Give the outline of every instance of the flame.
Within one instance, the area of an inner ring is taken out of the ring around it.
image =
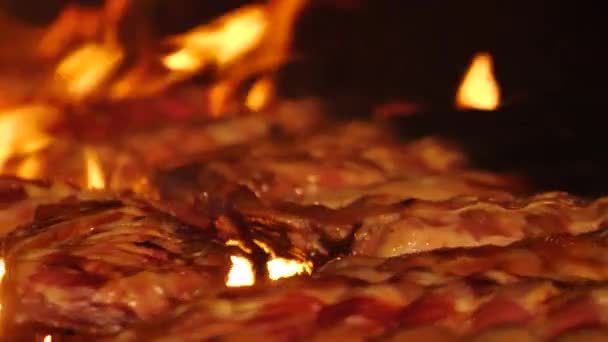
[[[237,93],[240,84],[253,76],[272,73],[275,69],[287,60],[296,17],[306,5],[307,0],[274,0],[264,4],[245,6],[223,16],[209,24],[201,26],[184,34],[168,39],[169,44],[179,47],[176,51],[162,58],[162,62],[173,74],[173,80],[179,80],[195,73],[213,69],[221,80],[213,86],[210,92],[210,103],[212,115],[219,115],[227,111],[227,106]],[[272,96],[273,86],[271,79],[263,77],[251,90],[245,104],[252,111],[261,110]]]
[[[87,184],[88,188],[93,189],[103,189],[105,186],[105,182],[104,173],[102,169],[100,160],[96,150],[93,148],[84,146],[83,150],[86,167],[87,175]]]
[[[102,45],[89,43],[82,46],[72,52],[60,62],[55,71],[57,83],[64,89],[62,93],[75,100],[81,100],[91,95],[100,89],[102,85],[116,69],[122,61],[123,57],[123,53],[121,49],[111,44]]]
[[[263,5],[254,5],[240,8],[218,19],[212,23],[195,29],[185,34],[176,37],[172,39],[181,48],[163,59],[165,66],[171,70],[188,72],[197,71],[207,65],[212,64],[222,67],[249,51],[259,44],[268,27],[269,21],[268,15]]]
[[[2,281],[6,272],[5,263],[5,262],[3,258],[0,258],[0,291],[2,287]],[[2,310],[2,303],[0,300],[0,313]]]
[[[161,42],[174,48],[171,53],[159,54],[160,49],[150,49],[149,53],[127,58],[127,50],[117,38],[118,26],[130,5],[128,0],[107,0],[103,9],[88,9],[69,5],[43,37],[40,48],[42,55],[55,58],[65,55],[54,67],[54,77],[50,83],[51,95],[74,103],[95,97],[99,99],[116,100],[132,97],[147,96],[160,92],[177,83],[188,79],[198,73],[206,73],[214,78],[209,94],[212,115],[221,115],[239,94],[240,85],[252,78],[271,74],[288,58],[295,20],[308,1],[304,0],[273,0],[241,7],[191,31],[171,37]],[[245,104],[252,111],[261,110],[272,94],[271,80],[262,78],[263,82],[253,89]],[[70,46],[78,46],[70,51]]]
[[[24,179],[34,179],[39,177],[41,168],[41,161],[37,155],[30,155],[20,164],[16,173],[17,176]]]
[[[245,104],[248,109],[254,112],[260,111],[266,107],[270,101],[273,95],[274,91],[274,84],[272,79],[266,77],[258,80],[256,82],[249,91],[249,92],[246,98]]]
[[[226,282],[226,286],[231,287],[235,287],[250,286],[255,283],[255,276],[253,268],[251,261],[244,257],[234,255],[230,257],[232,265],[228,274]]]
[[[6,271],[4,259],[2,258],[0,258],[0,283],[1,283]]]
[[[492,56],[487,53],[479,53],[474,58],[462,81],[457,93],[456,102],[456,106],[461,109],[494,110],[500,105],[500,91],[499,86],[494,76]]]
[[[43,342],[52,342],[52,336],[50,335],[46,335],[43,340]]]
[[[296,260],[280,258],[273,258],[267,262],[268,275],[271,280],[276,280],[282,278],[286,278],[305,273],[311,274],[312,268],[310,264],[302,262]]]
[[[46,106],[38,105],[32,105],[0,111],[0,172],[7,159],[14,155],[31,153],[43,148],[52,142],[52,138],[47,132],[48,128],[53,124],[58,117],[58,112],[54,109]],[[34,162],[29,163],[22,172],[27,175],[34,173]]]
[[[312,263],[293,259],[287,259],[278,257],[272,248],[267,244],[259,240],[254,240],[254,243],[270,255],[271,259],[266,264],[269,277],[272,280],[276,280],[290,277],[304,273],[310,274],[312,271]]]

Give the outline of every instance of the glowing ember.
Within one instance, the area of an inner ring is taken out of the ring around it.
[[[103,189],[105,186],[105,180],[104,175],[99,158],[97,153],[92,147],[86,147],[83,149],[86,166],[87,176],[87,186],[92,189]]]
[[[3,111],[0,111],[0,172],[5,161],[10,157],[14,155],[31,153],[43,148],[51,142],[52,138],[46,132],[48,127],[55,121],[58,116],[58,112],[54,109],[44,106],[31,105]],[[23,171],[26,175],[34,173],[35,166],[32,161]]]
[[[252,286],[255,282],[255,276],[252,263],[247,258],[240,256],[236,256],[234,255],[230,257],[232,264],[231,268],[228,274],[226,282],[226,286],[233,287]]]
[[[279,258],[273,258],[272,260],[268,261],[267,266],[269,278],[273,280],[290,277],[304,273],[309,273],[313,270],[309,263],[305,263],[294,260]]]
[[[274,89],[274,84],[270,78],[262,78],[255,83],[250,90],[247,96],[245,104],[249,110],[256,112],[261,110],[265,108],[268,104],[272,97]]]
[[[475,56],[458,90],[456,101],[456,106],[461,109],[494,110],[500,105],[500,90],[497,82],[494,76],[492,57],[486,53],[481,53]]]

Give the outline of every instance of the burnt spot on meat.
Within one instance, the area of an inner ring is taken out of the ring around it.
[[[24,185],[17,184],[12,182],[0,181],[0,209],[4,208],[9,205],[15,202],[23,200],[27,198],[27,194],[23,186]]]

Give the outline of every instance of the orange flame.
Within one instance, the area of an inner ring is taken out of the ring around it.
[[[95,10],[68,6],[43,38],[40,47],[44,55],[56,57],[65,56],[55,65],[53,78],[48,88],[52,91],[51,95],[70,102],[84,101],[93,98],[114,100],[155,94],[179,82],[184,81],[198,73],[212,71],[216,79],[210,92],[211,112],[215,115],[226,112],[239,93],[238,89],[243,82],[252,78],[271,74],[288,58],[293,29],[297,16],[306,5],[307,0],[272,0],[265,3],[243,6],[207,24],[202,25],[188,32],[168,38],[164,43],[176,48],[172,53],[156,56],[143,56],[129,68],[125,47],[121,46],[117,38],[118,24],[129,6],[129,0],[108,0],[104,8]],[[271,96],[262,96],[264,90],[269,95],[272,82],[266,79],[259,87],[252,89],[251,99],[246,100],[245,106],[254,111],[260,110]],[[68,50],[75,42],[81,44],[72,50]],[[77,25],[81,21],[86,21],[87,25]]]
[[[96,150],[91,147],[84,147],[83,151],[87,174],[87,187],[91,189],[101,189],[105,188],[105,182],[104,173],[102,169],[100,160]]]
[[[210,64],[214,64],[220,67],[232,62],[237,58],[257,46],[266,32],[268,25],[268,15],[263,5],[255,5],[241,8],[218,19],[212,23],[195,29],[172,39],[181,49],[165,57],[162,62],[170,69],[177,71],[196,71]]]
[[[307,261],[303,261],[278,257],[272,248],[267,244],[258,240],[253,240],[257,245],[270,255],[271,259],[266,264],[269,277],[272,280],[276,280],[290,277],[304,273],[310,274],[312,271],[312,263]]]
[[[245,102],[246,107],[250,110],[254,112],[258,112],[264,109],[268,104],[272,98],[274,91],[274,84],[271,78],[261,78],[252,86],[247,95]]]
[[[32,105],[0,111],[0,173],[7,159],[15,155],[31,153],[43,148],[52,142],[52,138],[47,132],[48,128],[54,123],[59,114],[55,109],[40,105]],[[31,161],[29,166],[25,166],[23,173],[27,175],[34,174],[35,162]]]
[[[491,55],[484,53],[480,53],[475,56],[465,75],[457,92],[456,103],[457,108],[462,109],[494,110],[500,105],[500,91],[499,86],[494,76],[493,63]]]
[[[55,85],[61,87],[61,91],[71,99],[76,100],[81,100],[93,95],[95,92],[100,90],[103,84],[112,74],[120,64],[123,58],[123,51],[118,47],[110,45],[90,44],[85,44],[72,52],[60,62],[56,69],[56,81]]]
[[[275,257],[267,262],[267,267],[269,278],[272,280],[277,280],[282,278],[286,278],[305,273],[309,274],[312,272],[312,268],[311,264],[291,259],[277,258]]]
[[[2,281],[6,272],[5,263],[4,259],[2,258],[0,258],[0,292],[2,288]],[[2,303],[0,300],[0,313],[2,310]],[[0,298],[1,300],[1,296]]]

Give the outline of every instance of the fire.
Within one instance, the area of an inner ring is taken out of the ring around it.
[[[2,287],[2,281],[6,272],[5,264],[4,259],[0,258],[0,291]],[[2,310],[2,303],[0,300],[0,313]]]
[[[43,342],[52,342],[52,336],[50,335],[46,335],[43,340]]]
[[[269,22],[268,14],[263,5],[243,7],[218,19],[212,23],[195,29],[185,34],[172,39],[181,49],[163,58],[163,62],[169,69],[179,71],[197,71],[206,66],[212,64],[222,67],[232,62],[238,57],[251,50],[258,45],[267,29]]]
[[[6,272],[5,264],[4,259],[0,258],[0,283],[1,283]]]
[[[37,178],[40,174],[41,166],[41,162],[37,155],[30,155],[20,164],[16,174],[18,177],[26,179],[33,179]]]
[[[56,69],[56,77],[57,83],[62,89],[62,93],[75,100],[80,100],[89,96],[100,89],[104,81],[106,81],[121,63],[123,58],[123,53],[121,49],[110,44],[104,45],[90,43],[84,45],[72,52],[60,62]]]
[[[103,189],[105,186],[105,181],[104,174],[102,169],[100,160],[96,150],[91,147],[87,147],[85,146],[83,150],[86,167],[87,175],[87,184],[88,188],[93,189]]]
[[[234,255],[230,257],[232,265],[227,277],[226,286],[231,287],[235,287],[250,286],[255,283],[255,276],[252,262],[246,258],[241,256],[236,256]]]
[[[278,257],[272,248],[267,244],[258,240],[253,241],[268,254],[269,254],[271,258],[266,264],[269,277],[272,280],[291,277],[297,275],[304,273],[310,274],[312,271],[312,263],[293,259],[287,259]]]
[[[9,157],[20,154],[29,154],[45,147],[52,141],[52,137],[47,133],[48,129],[55,121],[58,117],[58,112],[54,109],[46,106],[38,105],[32,105],[0,111],[0,173],[3,165]],[[27,162],[22,172],[27,176],[35,174],[36,165],[36,161],[30,161],[28,165]]]
[[[475,56],[464,77],[458,90],[456,100],[456,106],[461,109],[494,110],[500,105],[500,91],[498,83],[494,76],[492,56],[487,53],[480,53]]]
[[[246,98],[245,104],[248,109],[254,112],[258,112],[265,108],[271,99],[273,95],[274,91],[274,85],[272,79],[268,78],[263,78],[256,81],[256,82],[249,91],[249,92]]]
[[[165,57],[161,60],[168,69],[181,76],[172,78],[179,79],[194,73],[213,69],[221,80],[212,87],[210,97],[211,112],[216,116],[221,114],[227,110],[227,106],[237,93],[237,89],[243,81],[260,74],[270,74],[279,66],[287,60],[296,17],[306,5],[307,0],[273,0],[264,5],[244,6],[208,24],[181,35],[170,39],[169,43],[179,48]],[[272,79],[263,77],[251,90],[245,102],[246,107],[253,111],[261,110],[269,100],[273,91]]]
[[[281,258],[274,258],[267,262],[268,275],[271,280],[276,280],[282,278],[286,278],[305,273],[311,274],[312,269],[311,265],[308,263],[304,263],[299,261]]]

